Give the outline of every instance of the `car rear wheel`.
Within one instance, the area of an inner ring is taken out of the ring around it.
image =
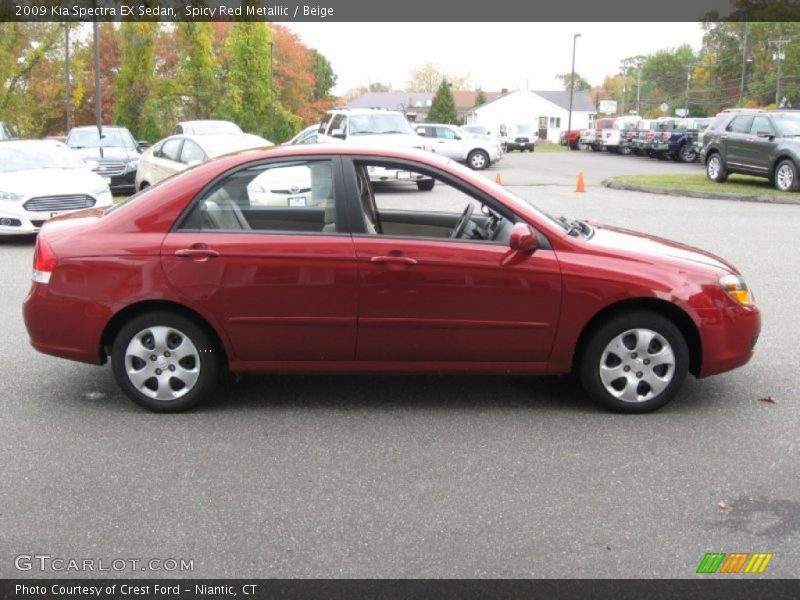
[[[708,157],[706,165],[707,175],[710,180],[720,183],[726,182],[728,175],[723,160],[718,152],[714,152]]]
[[[791,160],[787,159],[779,163],[775,170],[774,179],[774,184],[777,189],[784,192],[796,192],[800,187],[800,181],[798,181],[798,175],[797,168]]]
[[[468,154],[467,162],[470,167],[475,170],[482,170],[489,166],[490,162],[489,157],[487,153],[481,150],[473,150]]]
[[[434,187],[435,183],[435,179],[426,179],[415,182],[417,186],[420,191],[431,191]]]
[[[144,314],[134,318],[122,327],[113,342],[111,359],[113,372],[119,385],[134,402],[150,410],[158,412],[174,412],[188,409],[207,397],[216,385],[220,369],[219,351],[204,330],[191,320],[181,315],[165,311],[158,311]]]
[[[584,349],[579,364],[579,375],[584,388],[591,398],[612,411],[626,413],[643,413],[655,410],[669,402],[679,389],[688,371],[689,359],[688,346],[681,332],[669,319],[651,311],[636,311],[611,318],[594,331]]]
[[[697,153],[693,145],[685,144],[681,149],[679,153],[678,157],[681,162],[688,163],[693,163],[697,157]]]

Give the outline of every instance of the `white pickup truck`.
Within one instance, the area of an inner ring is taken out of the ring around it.
[[[600,137],[599,142],[608,152],[618,152],[620,148],[621,138],[621,131],[628,129],[635,128],[638,122],[642,120],[640,116],[627,116],[609,120],[613,122],[609,126],[597,132]],[[602,119],[597,122],[606,120]]]

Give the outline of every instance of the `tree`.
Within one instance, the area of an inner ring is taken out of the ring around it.
[[[575,73],[575,79],[574,92],[592,89],[591,86],[587,80],[582,77],[577,73]],[[555,76],[560,80],[565,90],[569,92],[572,78],[572,73],[562,73]]]
[[[480,88],[477,89],[475,98],[474,107],[481,106],[487,102],[487,98],[485,92]]]
[[[309,51],[311,56],[311,69],[314,75],[314,88],[312,96],[312,100],[316,101],[332,99],[331,92],[337,81],[337,77],[330,63],[325,56],[312,47]]]
[[[459,119],[451,89],[451,85],[443,78],[432,101],[431,106],[428,112],[427,120],[430,122],[441,123],[457,123]]]
[[[441,83],[447,79],[455,89],[466,89],[468,86],[468,77],[462,76],[449,75],[445,73],[435,65],[431,63],[427,63],[424,65],[411,71],[411,78],[407,86],[407,91],[412,92],[426,92],[431,93],[439,89]]]
[[[184,117],[192,119],[206,119],[214,114],[219,96],[218,87],[219,66],[214,49],[214,30],[209,22],[183,22],[175,24],[174,42],[173,47],[177,48],[177,91],[182,99]]]
[[[154,118],[156,81],[154,47],[156,41],[158,24],[151,22],[125,22],[120,25],[120,61],[119,74],[115,82],[116,100],[114,111],[116,122],[127,127],[137,139],[158,139],[161,135]]]
[[[314,73],[312,69],[312,57],[307,47],[303,45],[298,36],[282,25],[272,24],[272,31],[275,48],[274,60],[275,76],[275,83],[278,100],[288,110],[304,118],[311,117],[307,112],[314,93],[315,83]]]

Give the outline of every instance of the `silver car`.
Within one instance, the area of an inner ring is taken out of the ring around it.
[[[458,126],[446,124],[426,124],[416,125],[415,130],[418,135],[431,139],[433,150],[437,153],[459,162],[466,163],[471,169],[478,170],[485,169],[497,161],[504,155],[500,144],[488,137],[471,134]]]

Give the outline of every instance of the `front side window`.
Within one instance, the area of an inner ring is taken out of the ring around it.
[[[750,132],[752,135],[767,134],[772,135],[773,131],[772,127],[768,118],[764,116],[758,116],[753,119],[753,121]]]
[[[161,146],[160,152],[160,156],[165,159],[175,161],[179,161],[179,153],[182,139],[179,138],[168,140]]]
[[[259,231],[282,232],[336,233],[336,211],[332,162],[328,160],[314,160],[250,167],[230,174],[208,191],[194,206],[181,228],[186,229],[210,231]]]
[[[436,137],[442,139],[454,140],[457,139],[457,135],[452,129],[443,127],[436,127]]]
[[[485,205],[479,193],[472,194],[433,173],[418,172],[399,165],[372,164],[368,161],[356,162],[356,178],[366,234],[412,238],[433,238],[442,240],[508,243],[510,232],[516,217],[504,208],[502,215],[498,208]],[[435,185],[421,197],[419,191],[409,192],[409,183],[431,178],[435,179]]]

